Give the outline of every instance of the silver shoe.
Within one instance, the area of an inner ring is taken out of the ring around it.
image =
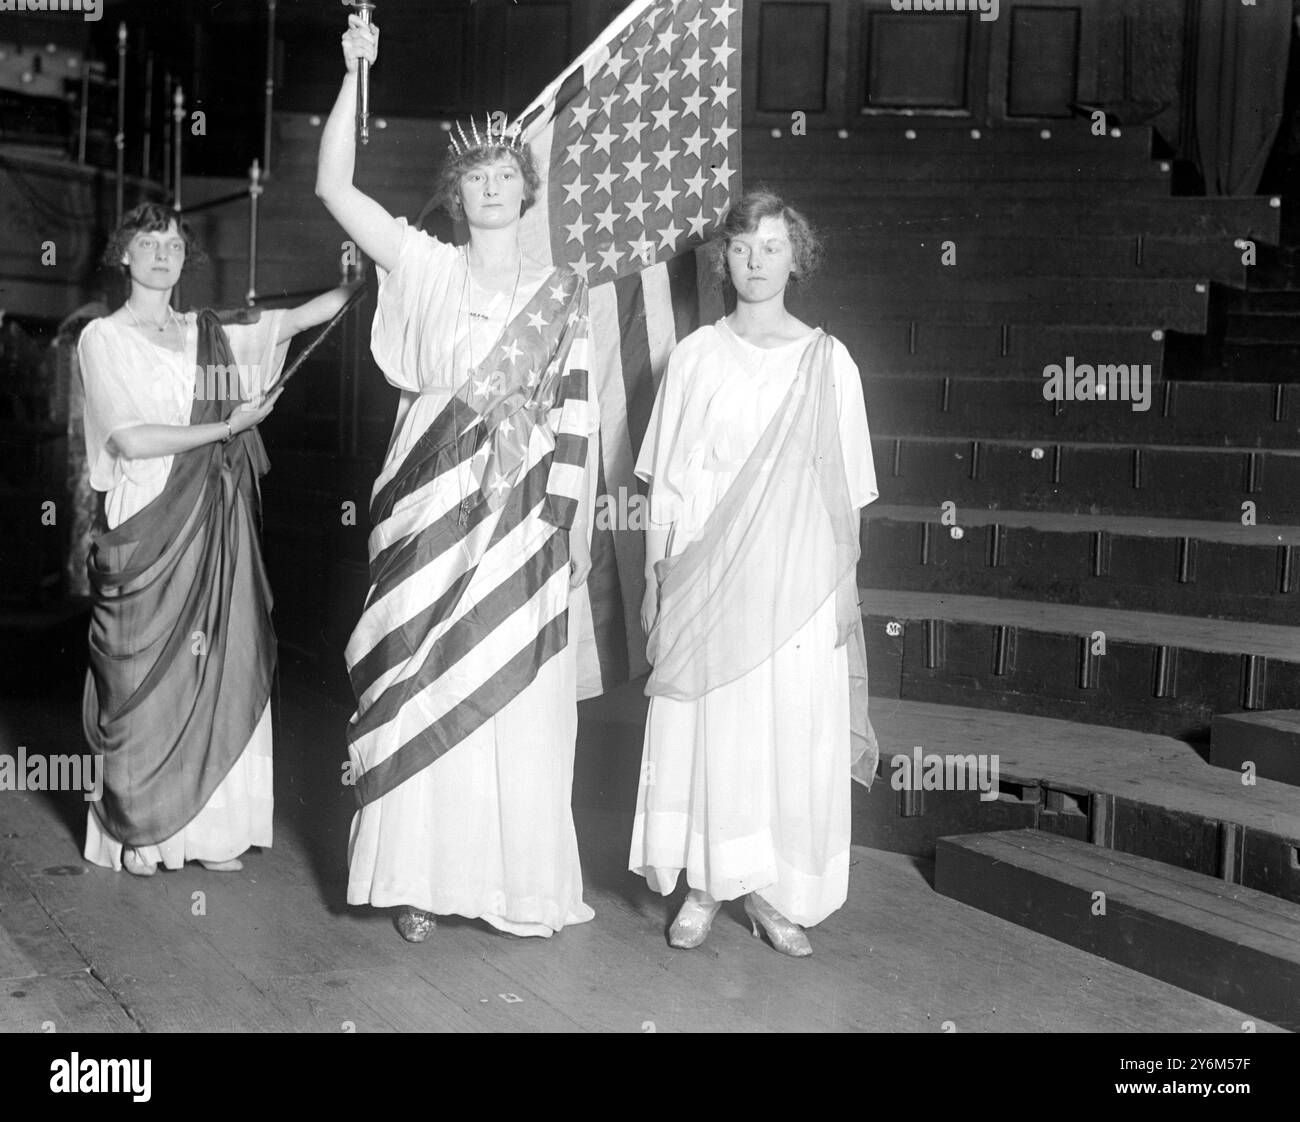
[[[751,893],[745,899],[745,910],[751,921],[753,936],[758,937],[760,924],[774,948],[781,953],[794,957],[806,957],[813,953],[811,945],[802,928],[790,921],[764,900]]]
[[[398,917],[396,923],[397,928],[402,937],[408,942],[417,943],[422,942],[427,939],[436,926],[436,920],[433,913],[410,907],[404,907]]]
[[[702,944],[707,936],[713,920],[721,906],[721,901],[713,900],[706,892],[691,889],[669,930],[669,944],[678,949],[692,949]]]

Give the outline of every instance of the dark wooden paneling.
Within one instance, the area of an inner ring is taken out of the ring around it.
[[[575,44],[571,44],[571,4],[566,2],[506,6],[504,15],[505,29],[505,56],[502,60],[503,94],[507,111],[512,114],[524,108],[573,59]]]
[[[759,110],[777,112],[824,112],[827,102],[827,76],[831,7],[829,3],[805,4],[772,2],[763,4],[759,11],[759,62],[757,99]]]
[[[973,124],[1069,116],[1069,102],[1103,105],[1118,123],[1131,128],[1151,121],[1174,147],[1182,146],[1187,39],[1195,23],[1194,0],[1041,0],[1025,3],[1003,0],[997,20],[981,20],[976,13],[894,12],[888,0],[750,0],[745,14],[746,119],[752,124],[781,125],[795,108],[808,111],[810,126],[833,127],[851,125],[862,115],[898,113],[969,116]]]
[[[1036,826],[1038,819],[1037,788],[1029,788],[1026,799],[1017,799],[1008,794],[991,801],[982,801],[977,791],[901,791],[894,788],[891,781],[894,771],[891,754],[882,755],[880,773],[869,792],[858,784],[853,785],[853,843],[933,860],[939,838],[956,834],[998,831]]]
[[[1075,102],[1079,59],[1080,13],[1078,9],[1021,5],[1011,11],[1011,38],[1007,79],[1007,116],[1052,117],[1068,117],[1072,115],[1071,103]]]
[[[412,29],[417,34],[399,49],[387,51],[383,57],[384,65],[375,68],[372,84],[372,105],[407,106],[406,110],[386,109],[395,116],[432,116],[439,113],[468,111],[479,107],[469,105],[467,96],[470,86],[468,42],[470,33],[468,10],[433,8]],[[404,27],[399,24],[385,44],[395,46]],[[419,50],[409,49],[414,42],[419,44]]]
[[[473,40],[472,9],[441,3],[419,5],[395,4],[391,0],[378,6],[374,21],[380,29],[380,58],[371,75],[371,103],[374,116],[423,117],[465,112],[475,107],[469,61]],[[276,110],[324,113],[333,104],[344,70],[338,37],[346,27],[347,12],[339,5],[326,22],[281,2],[277,18],[277,34],[281,44]],[[262,63],[249,61],[254,73],[260,77]]]
[[[968,74],[972,16],[916,13],[903,14],[869,11],[864,35],[865,84],[862,103],[864,109],[899,109],[903,108],[963,110],[969,107]]]
[[[1300,712],[1286,710],[1279,711],[1215,715],[1212,727],[1210,763],[1237,772],[1248,760],[1260,776],[1300,786]]]

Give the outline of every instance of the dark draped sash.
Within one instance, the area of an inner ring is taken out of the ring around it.
[[[277,653],[271,619],[272,598],[261,554],[259,477],[270,467],[259,434],[251,428],[228,443],[215,442],[175,456],[163,493],[119,526],[97,536],[87,562],[93,600],[89,641],[90,663],[83,699],[83,725],[90,747],[104,758],[104,798],[94,809],[107,833],[130,847],[155,844],[178,833],[198,814],[244,750],[268,702]],[[236,366],[229,341],[214,313],[199,314],[198,370]],[[239,402],[195,398],[190,424],[225,421]]]

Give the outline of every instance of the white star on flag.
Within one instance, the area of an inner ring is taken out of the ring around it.
[[[521,238],[532,256],[571,267],[589,284],[591,377],[600,403],[603,486],[607,493],[641,493],[632,471],[662,371],[674,344],[701,324],[714,321],[723,311],[705,246],[741,186],[740,115],[743,52],[740,5],[730,0],[631,0],[591,47],[551,83],[515,122],[538,157],[543,183],[537,202],[524,216]],[[589,598],[590,612],[574,612],[570,618],[579,659],[580,697],[593,694],[592,654],[599,654],[601,681],[608,680],[610,646],[620,650],[619,680],[646,670],[639,616],[644,564],[642,535],[598,530],[592,546],[592,578],[572,595]]]

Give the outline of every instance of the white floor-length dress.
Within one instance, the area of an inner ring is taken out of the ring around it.
[[[571,806],[577,723],[576,650],[571,642],[539,666],[535,679],[484,724],[426,767],[355,813],[350,836],[348,902],[379,907],[410,906],[434,913],[478,918],[515,935],[544,936],[595,917],[582,897],[582,877]],[[546,279],[523,280],[514,292],[489,292],[467,275],[464,252],[399,222],[404,225],[397,269],[383,274],[372,342],[375,357],[390,383],[404,391],[377,493],[466,379],[471,366],[486,357],[510,319],[519,315]],[[592,395],[592,431],[599,424]]]
[[[104,317],[85,326],[79,341],[79,362],[85,388],[85,436],[92,488],[104,492],[107,527],[115,528],[162,493],[172,465],[172,455],[131,461],[113,454],[106,444],[112,432],[133,423],[188,425],[195,395],[198,331],[196,314],[182,315],[185,347],[180,352],[152,342],[146,333]],[[156,845],[138,847],[143,859],[175,870],[191,859],[218,862],[235,858],[252,846],[271,847],[273,826],[272,728],[269,702],[243,752],[201,810],[184,829]],[[245,396],[263,390],[279,376],[288,348],[276,342],[284,312],[264,313],[256,324],[226,326]],[[121,870],[122,843],[104,831],[92,809],[88,814],[84,857],[95,864]]]
[[[850,841],[850,763],[849,674],[846,648],[837,646],[834,595],[785,643],[752,671],[691,701],[655,695],[650,701],[629,866],[661,894],[672,892],[683,869],[689,885],[724,901],[755,892],[792,921],[808,927],[821,921],[846,900]],[[673,352],[637,462],[637,475],[651,482],[651,517],[660,527],[671,526],[667,554],[674,557],[695,540],[776,412],[799,371],[801,356],[820,332],[769,350],[742,341],[723,320],[694,332]],[[852,507],[860,508],[878,496],[859,373],[846,349],[835,341],[833,363],[840,438]]]

